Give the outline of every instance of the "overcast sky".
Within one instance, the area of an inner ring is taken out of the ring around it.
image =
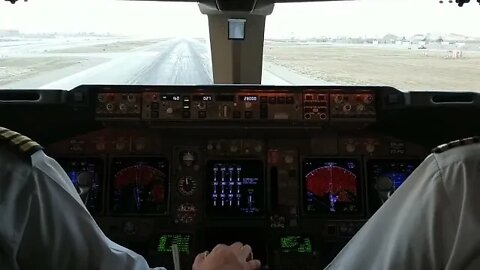
[[[310,3],[276,4],[273,14],[267,17],[266,38],[333,36],[381,36],[390,33],[401,36],[410,36],[417,33],[456,33],[480,37],[480,6],[475,0],[461,8],[449,3],[439,4],[437,0],[361,0],[361,1]],[[177,36],[194,37],[205,37],[209,34],[207,16],[200,14],[197,3],[176,3],[100,0],[31,0],[13,5],[7,2],[0,0],[0,29],[17,29],[24,32],[92,32],[163,37]]]

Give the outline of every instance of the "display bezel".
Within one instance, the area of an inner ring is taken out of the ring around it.
[[[378,162],[384,162],[382,163],[391,162],[413,162],[417,163],[417,168],[424,159],[417,157],[389,157],[372,157],[365,160],[365,182],[367,198],[366,203],[366,209],[368,217],[372,216],[377,210],[378,212],[379,207],[373,210],[373,206],[371,200],[371,196],[377,195],[372,188],[374,183],[373,180],[373,172],[372,168],[374,164],[371,163]]]
[[[266,214],[268,212],[267,195],[267,191],[269,187],[267,181],[265,165],[264,159],[258,158],[233,158],[217,157],[217,158],[206,159],[204,170],[205,178],[205,188],[204,192],[205,204],[205,218],[212,219],[261,219],[265,218]],[[263,199],[262,202],[263,206],[263,210],[259,213],[254,215],[240,214],[224,215],[211,212],[211,207],[209,207],[210,194],[209,194],[211,190],[210,186],[209,175],[209,164],[214,163],[221,163],[221,162],[225,163],[246,162],[258,162],[262,167],[263,194],[262,192]]]
[[[109,171],[108,180],[107,203],[107,211],[110,215],[115,216],[169,216],[170,212],[171,201],[171,186],[170,182],[171,172],[171,160],[165,156],[161,155],[127,155],[123,156],[111,156],[109,159]],[[117,212],[113,211],[113,205],[112,196],[113,188],[114,176],[116,172],[113,171],[113,163],[118,159],[138,159],[140,162],[142,158],[143,159],[161,160],[166,162],[167,173],[166,174],[165,185],[166,183],[165,189],[167,193],[166,196],[166,208],[165,212],[161,213],[146,213],[124,212]]]
[[[52,156],[59,165],[65,172],[68,175],[67,171],[61,166],[61,161],[66,160],[81,160],[96,159],[101,162],[102,169],[101,170],[101,174],[103,174],[99,178],[101,182],[101,192],[100,207],[99,211],[92,212],[86,207],[89,213],[93,216],[100,216],[106,213],[106,208],[107,186],[107,178],[108,168],[106,156],[102,155],[95,156],[89,155],[78,155],[74,156],[68,155],[55,155]],[[71,182],[70,178],[68,178],[70,181]]]
[[[362,158],[357,156],[303,156],[300,158],[301,162],[299,165],[301,174],[300,175],[301,186],[299,191],[300,193],[300,208],[303,216],[307,218],[326,218],[330,219],[361,218],[365,216],[366,197],[365,188],[365,179],[364,166]],[[324,163],[329,160],[336,161],[340,160],[345,161],[353,161],[357,163],[358,169],[358,179],[357,184],[359,203],[359,210],[355,213],[313,213],[307,211],[307,201],[306,186],[304,166],[306,160],[323,160]]]

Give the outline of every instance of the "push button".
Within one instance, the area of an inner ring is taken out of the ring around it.
[[[238,119],[241,118],[241,112],[239,111],[234,111],[233,113],[233,117],[234,119]]]
[[[190,111],[183,111],[182,116],[184,118],[190,118],[191,116],[191,115]]]

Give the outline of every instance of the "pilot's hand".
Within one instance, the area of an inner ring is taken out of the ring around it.
[[[210,253],[207,252],[201,253],[196,257],[191,270],[255,270],[260,268],[261,264],[259,260],[253,260],[252,250],[250,246],[238,242],[229,246],[221,244],[217,245]]]

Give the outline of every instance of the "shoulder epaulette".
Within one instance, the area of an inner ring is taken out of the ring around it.
[[[473,137],[457,140],[444,144],[440,145],[436,147],[431,151],[434,153],[442,153],[450,149],[460,146],[473,144],[478,143],[480,143],[480,136],[476,136],[474,137]]]
[[[38,151],[43,149],[39,144],[31,139],[16,132],[6,128],[0,127],[0,143],[7,143],[14,147],[17,150],[23,154],[29,156]]]

